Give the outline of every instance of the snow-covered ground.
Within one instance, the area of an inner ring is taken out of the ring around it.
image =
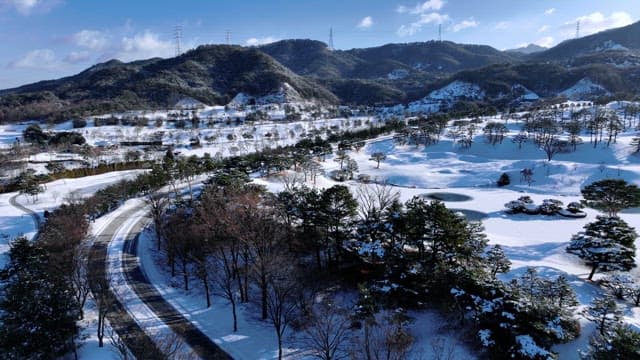
[[[572,235],[580,231],[585,224],[594,220],[598,212],[586,208],[587,218],[573,219],[556,216],[534,215],[507,215],[502,204],[527,194],[538,204],[551,197],[566,203],[581,200],[580,189],[591,182],[606,178],[620,178],[640,186],[640,157],[631,150],[630,142],[634,132],[620,135],[616,144],[594,148],[587,139],[575,152],[557,155],[548,163],[543,151],[528,142],[520,148],[507,137],[503,143],[493,146],[485,142],[483,134],[476,136],[470,149],[463,149],[444,137],[438,144],[427,147],[409,145],[399,146],[390,139],[373,140],[359,153],[353,151],[348,154],[359,163],[360,174],[367,174],[378,181],[392,183],[400,194],[401,202],[414,196],[438,192],[449,192],[470,196],[468,201],[444,201],[449,208],[473,210],[486,214],[482,222],[491,244],[501,244],[512,263],[512,271],[506,277],[513,277],[525,270],[527,266],[535,266],[540,275],[554,277],[563,274],[568,278],[577,293],[580,304],[576,313],[604,290],[585,281],[590,269],[578,257],[566,253],[565,249]],[[584,349],[595,327],[587,321],[581,318],[582,336],[575,341],[555,347],[562,359],[579,359],[577,349]],[[636,229],[640,229],[640,212],[631,208],[619,215]],[[625,305],[625,322],[640,324],[640,311]],[[280,191],[283,185],[276,179],[256,179],[273,191]],[[504,171],[511,176],[511,184],[503,188],[497,188],[494,183]],[[520,171],[525,168],[534,169],[532,185],[520,179]],[[387,156],[378,169],[370,157],[374,152],[384,152]],[[316,181],[318,187],[329,187],[337,183],[323,176]],[[329,158],[323,165],[326,174],[340,166]],[[428,317],[422,318],[420,314],[414,314],[420,326],[433,326]],[[417,347],[429,348],[428,341],[418,337]],[[510,123],[511,135],[517,134],[521,126]],[[363,184],[346,182],[354,190]],[[635,268],[631,273],[638,278],[640,271]],[[640,249],[640,239],[635,246]],[[496,118],[490,121],[501,121]]]
[[[489,145],[482,135],[477,135],[470,149],[462,149],[444,136],[439,143],[426,148],[395,144],[390,137],[372,140],[360,152],[350,151],[349,155],[358,162],[361,174],[367,174],[378,181],[393,184],[404,202],[414,196],[437,192],[451,192],[470,196],[466,201],[444,201],[449,208],[471,210],[485,214],[483,223],[491,244],[501,244],[512,262],[512,272],[505,277],[517,276],[528,266],[535,266],[542,276],[565,275],[572,283],[582,307],[590,303],[594,296],[601,293],[601,289],[585,281],[589,269],[575,256],[566,253],[565,248],[571,237],[596,216],[597,211],[586,209],[587,217],[583,219],[570,219],[557,216],[531,215],[506,215],[502,205],[523,195],[529,195],[537,204],[548,198],[555,198],[567,204],[580,199],[580,189],[585,185],[604,178],[621,178],[640,185],[640,156],[632,153],[630,142],[633,133],[621,134],[615,144],[593,148],[586,137],[576,152],[557,155],[548,163],[544,153],[529,142],[520,147],[508,138],[520,131],[520,124],[507,123],[510,133],[502,144]],[[235,358],[246,359],[273,359],[277,353],[275,333],[269,325],[255,318],[251,308],[239,308],[239,332],[231,332],[231,314],[227,303],[215,295],[211,309],[204,308],[204,297],[197,283],[189,293],[185,294],[178,283],[173,283],[152,250],[150,235],[145,233],[141,238],[141,261],[160,292]],[[184,155],[223,152],[227,156],[235,146],[240,153],[256,150],[264,143],[287,144],[296,142],[304,135],[336,126],[343,129],[353,127],[357,118],[283,123],[267,122],[250,126],[219,126],[199,130],[166,128],[163,137],[181,145],[197,132],[204,145],[196,150],[186,146],[179,149]],[[48,184],[38,203],[30,204],[25,197],[19,197],[20,202],[40,213],[57,206],[75,189],[84,197],[111,183],[134,176],[136,172],[120,172],[73,180],[61,180]],[[8,200],[13,194],[2,194],[0,205],[0,255],[8,251],[8,240],[21,233],[33,234],[33,224],[30,218],[9,205]],[[135,127],[109,126],[95,127],[91,125],[81,130],[91,144],[111,144],[123,139],[138,139],[157,130],[152,124],[138,131]],[[436,335],[442,335],[441,318],[432,312],[411,313],[416,320],[411,328],[418,342],[415,346],[417,355],[428,357],[431,347],[430,340]],[[95,315],[89,302],[87,338],[81,354],[82,358],[113,358],[111,350],[96,348],[95,328],[91,329],[91,320]],[[563,359],[578,359],[577,349],[586,347],[594,326],[582,319],[582,335],[578,340],[555,347]],[[0,140],[8,145],[14,141],[26,125],[0,126]],[[288,359],[304,358],[294,337],[290,334],[285,341]],[[456,334],[446,334],[447,338],[461,357],[473,358]],[[621,218],[640,230],[640,211],[630,210],[622,213]],[[284,184],[276,177],[254,181],[267,186],[272,191],[280,191]],[[640,325],[640,310],[627,308],[625,321]],[[510,175],[512,184],[498,189],[494,183],[503,172]],[[374,152],[383,152],[388,156],[378,167],[369,159]],[[338,183],[322,175],[313,186],[328,187]],[[520,178],[520,170],[533,169],[533,182],[529,184]],[[338,168],[338,164],[330,159],[321,164],[326,174]],[[253,134],[252,145],[242,145],[243,134]],[[132,310],[153,322],[152,316],[142,309]],[[373,186],[350,181],[345,183],[354,190],[360,186]],[[225,109],[207,108],[201,112],[222,113]],[[108,214],[93,225],[95,229],[110,218]],[[213,134],[216,138],[208,145],[204,139]],[[62,124],[56,130],[68,129],[70,124]],[[280,140],[269,140],[277,131]],[[166,118],[167,112],[152,115]],[[109,255],[117,254],[118,244],[114,244],[114,252]],[[369,119],[360,118],[362,127]],[[227,140],[231,134],[237,140]],[[638,277],[639,271],[634,269],[633,274]],[[487,120],[502,121],[498,117]]]

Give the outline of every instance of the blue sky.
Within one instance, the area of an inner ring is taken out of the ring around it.
[[[157,56],[168,57],[175,55],[174,28],[179,25],[182,29],[182,50],[202,44],[226,42],[226,31],[230,32],[231,43],[249,46],[290,38],[309,38],[328,42],[329,28],[333,28],[335,47],[339,49],[375,46],[384,44],[433,40],[438,37],[438,25],[442,24],[444,39],[462,43],[487,44],[499,49],[508,49],[531,43],[552,46],[563,40],[574,37],[577,19],[581,24],[581,36],[609,28],[627,25],[640,19],[640,0],[528,0],[429,0],[425,1],[407,0],[273,0],[211,0],[150,1],[144,0],[0,0],[0,40],[4,46],[0,54],[0,89],[76,73],[96,63],[115,58],[126,61]]]

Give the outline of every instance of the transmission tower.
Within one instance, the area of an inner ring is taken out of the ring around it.
[[[438,29],[438,41],[441,42],[442,40],[442,24],[439,24]]]
[[[333,34],[333,30],[334,29],[330,28],[329,37],[329,42],[328,44],[329,50],[333,50],[335,49],[334,47]]]
[[[229,45],[231,44],[231,31],[227,30],[225,33],[226,44]]]
[[[182,26],[178,25],[174,27],[175,52],[176,57],[177,56],[181,55],[182,51],[181,49],[182,35]]]
[[[579,38],[580,36],[580,20],[578,20],[576,26],[576,38]]]

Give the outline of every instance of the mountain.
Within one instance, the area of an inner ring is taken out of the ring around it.
[[[516,61],[515,57],[485,45],[474,45],[458,44],[448,41],[435,41],[398,44],[389,44],[377,47],[358,49],[332,51],[322,42],[311,40],[284,40],[259,47],[259,49],[300,75],[323,77],[358,79],[382,79],[399,80],[410,75],[423,74],[448,74],[467,69],[483,67],[492,64]]]
[[[388,105],[395,104],[420,96],[425,83],[429,84],[449,76],[461,70],[479,68],[493,64],[517,62],[517,57],[497,50],[489,46],[457,44],[449,41],[435,41],[400,44],[389,44],[377,47],[346,50],[330,50],[327,45],[319,41],[299,40],[284,40],[261,46],[260,49],[297,74],[313,79],[331,91],[346,104]]]
[[[541,61],[572,62],[582,57],[600,53],[608,53],[616,57],[625,57],[629,56],[636,57],[640,55],[640,21],[627,26],[608,30],[591,35],[575,39],[567,40],[545,51],[537,53],[532,56],[532,60]]]
[[[292,40],[284,40],[260,46],[258,49],[274,58],[280,63],[299,75],[335,78],[350,77],[349,74],[355,70],[358,66],[362,65],[363,61],[344,51],[333,51],[329,49],[325,43],[319,41],[304,39],[296,39]]]
[[[76,75],[56,80],[40,82],[12,89],[0,91],[0,121],[22,118],[26,115],[33,117],[60,115],[66,116],[141,108],[169,107],[181,99],[187,97],[209,104],[226,104],[240,92],[255,97],[286,93],[296,93],[304,98],[329,103],[337,103],[338,99],[330,92],[310,79],[297,75],[258,49],[223,45],[205,45],[174,58],[164,59],[157,58],[126,63],[115,60],[96,65]]]
[[[549,48],[544,47],[534,44],[528,44],[528,45],[521,47],[513,49],[506,50],[505,52],[515,54],[520,54],[529,55],[535,53],[541,52],[546,50]]]
[[[431,104],[441,100],[432,94],[458,94],[461,101],[479,101],[498,106],[516,106],[518,101],[535,101],[540,98],[621,96],[631,97],[640,92],[640,22],[631,25],[564,42],[550,49],[524,54],[539,49],[533,45],[511,51],[499,51],[489,46],[461,44],[445,41],[417,42],[347,50],[331,50],[322,42],[302,39],[281,41],[257,47],[218,45],[204,45],[174,58],[164,59],[156,58],[126,63],[114,60],[93,66],[77,75],[0,91],[0,122],[36,118],[63,119],[75,116],[145,108],[167,108],[186,98],[207,104],[226,104],[233,99],[237,101],[313,101],[325,103],[352,105],[389,105],[413,103]],[[473,93],[483,96],[467,96]]]

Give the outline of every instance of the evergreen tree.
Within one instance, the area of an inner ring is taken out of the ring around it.
[[[591,184],[582,189],[582,193],[585,205],[604,212],[610,216],[615,216],[620,210],[633,207],[640,206],[640,190],[635,184],[628,184],[625,180],[619,179],[605,179]]]
[[[596,221],[585,225],[584,231],[574,235],[566,251],[577,255],[586,261],[592,268],[587,280],[591,280],[596,271],[600,268],[604,270],[628,270],[635,267],[634,256],[635,258],[635,249],[634,242],[637,237],[634,229],[621,219],[617,217],[608,217],[598,216]]]
[[[617,306],[615,298],[608,296],[599,298],[595,298],[592,303],[584,312],[584,316],[589,320],[596,323],[599,332],[601,336],[605,336],[621,322],[622,312]]]
[[[486,263],[491,277],[495,279],[497,273],[507,273],[510,269],[511,262],[506,256],[501,246],[497,244],[488,251],[486,255]]]
[[[327,237],[332,242],[334,249],[334,254],[339,257],[343,255],[343,249],[342,245],[351,231],[358,204],[347,187],[340,185],[336,185],[322,192],[320,201],[321,211],[324,220],[327,227]]]
[[[74,349],[74,340],[78,331],[76,320],[78,316],[78,309],[70,284],[51,271],[46,250],[22,237],[12,243],[9,255],[9,262],[1,272],[2,290],[3,297],[0,301],[0,352],[9,359],[47,359],[63,355]]]
[[[634,360],[640,358],[640,333],[627,325],[620,325],[615,328],[611,337],[596,336],[590,340],[590,349],[586,354],[582,354],[582,358],[586,360],[609,360],[613,359],[620,360]]]

